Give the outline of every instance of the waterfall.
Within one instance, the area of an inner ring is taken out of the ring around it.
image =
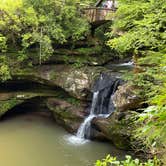
[[[92,137],[91,136],[91,121],[96,117],[101,117],[105,118],[109,116],[114,110],[114,106],[112,100],[112,96],[115,92],[117,88],[121,82],[119,79],[113,78],[105,74],[101,74],[100,78],[97,81],[95,86],[94,87],[93,97],[89,116],[85,118],[84,122],[81,124],[77,132],[76,136],[81,139],[88,138]]]
[[[70,142],[71,142],[75,144],[82,144],[87,141],[84,139],[90,139],[92,134],[91,129],[92,131],[91,122],[95,117],[107,118],[113,111],[114,113],[114,106],[112,101],[112,97],[115,92],[116,91],[118,86],[120,85],[122,81],[119,79],[115,77],[113,77],[107,74],[101,74],[101,76],[97,79],[95,84],[93,88],[93,96],[89,114],[89,117],[88,115],[80,126],[76,134],[77,135],[70,138]]]
[[[98,98],[99,91],[96,92],[94,92],[93,95],[92,103],[89,116],[87,118],[86,117],[84,121],[80,126],[78,130],[76,136],[79,138],[83,138],[81,139],[85,138],[85,133],[88,135],[90,135],[89,131],[90,132],[89,128],[91,124],[91,120],[96,116],[95,113],[95,108]]]
[[[95,92],[94,91],[93,96],[92,103],[90,113],[90,115],[94,115],[95,111],[95,107],[97,103],[99,91]]]
[[[91,124],[91,120],[96,116],[94,115],[90,115],[86,118],[85,118],[84,122],[81,124],[77,132],[76,136],[79,138],[84,139],[85,138],[85,134],[88,135],[90,135],[90,130],[89,129]]]

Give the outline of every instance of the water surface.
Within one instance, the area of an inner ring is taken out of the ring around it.
[[[91,166],[98,159],[102,159],[105,155],[109,153],[114,156],[118,156],[119,158],[123,158],[125,154],[124,152],[116,149],[108,143],[104,143],[94,142],[90,141],[85,144],[81,145],[75,145],[68,142],[66,138],[70,137],[66,131],[62,128],[56,125],[54,121],[48,118],[42,116],[38,116],[30,114],[26,114],[24,115],[20,115],[16,117],[11,117],[5,120],[0,122],[0,166]]]

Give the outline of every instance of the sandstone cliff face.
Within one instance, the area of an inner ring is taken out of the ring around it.
[[[103,69],[104,68],[96,67],[86,67],[76,68],[71,65],[43,65],[45,66],[41,66],[21,71],[22,72],[13,73],[13,79],[20,80],[26,80],[35,82],[49,86],[55,87],[59,87],[63,89],[67,92],[72,96],[82,100],[88,100],[87,96],[90,92],[96,77],[100,75],[100,73]]]

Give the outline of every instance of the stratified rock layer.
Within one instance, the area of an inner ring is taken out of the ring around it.
[[[13,75],[13,79],[20,80],[27,80],[36,82],[50,86],[59,87],[63,89],[71,95],[79,99],[86,100],[87,100],[88,91],[90,94],[91,87],[92,87],[96,77],[100,75],[101,70],[103,70],[103,68],[90,67],[86,67],[76,68],[71,65],[48,65],[50,66],[44,65],[46,66],[42,66],[26,70],[23,70],[19,72],[14,72]]]

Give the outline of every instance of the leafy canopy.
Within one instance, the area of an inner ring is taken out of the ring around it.
[[[140,114],[138,121],[142,125],[137,131],[136,137],[143,138],[147,146],[165,148],[166,140],[166,101],[166,18],[166,5],[165,0],[158,0],[160,1],[152,0],[119,0],[119,7],[116,13],[114,23],[111,27],[111,32],[106,34],[109,38],[107,45],[114,49],[122,55],[127,54],[132,54],[134,58],[133,59],[135,63],[135,72],[128,76],[130,83],[135,85],[140,88],[139,94],[149,105],[150,107]]]
[[[9,59],[14,62],[16,61],[18,62],[17,66],[23,61],[31,60],[32,61],[40,56],[40,62],[45,60],[51,56],[54,52],[54,46],[65,43],[70,42],[72,45],[79,40],[84,39],[89,32],[89,25],[87,21],[80,14],[80,8],[88,4],[93,2],[93,0],[87,0],[82,3],[80,0],[64,0],[66,1],[58,0],[1,0],[0,7],[0,54],[6,59],[7,63]],[[0,66],[3,70],[1,72],[6,74],[6,66]],[[9,52],[15,52],[15,56],[9,56]],[[33,51],[37,53],[33,54],[28,53]],[[8,70],[11,66],[8,63]],[[4,78],[7,79],[8,77]],[[3,74],[0,75],[3,76]]]

